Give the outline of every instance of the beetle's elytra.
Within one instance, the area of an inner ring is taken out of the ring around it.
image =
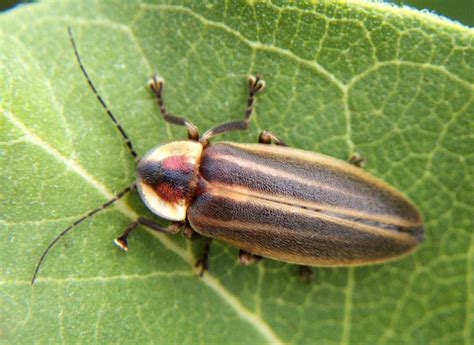
[[[145,204],[155,214],[172,222],[167,227],[143,215],[132,222],[114,242],[124,250],[128,250],[127,237],[139,224],[160,232],[175,234],[181,230],[188,239],[196,233],[210,239],[219,239],[240,249],[240,263],[247,264],[264,257],[305,265],[353,265],[379,262],[400,256],[413,250],[423,239],[423,221],[415,206],[397,190],[353,164],[360,161],[346,162],[324,155],[287,147],[283,141],[271,132],[265,130],[259,135],[259,144],[241,144],[229,142],[210,143],[209,139],[223,132],[246,129],[253,107],[256,93],[265,87],[259,76],[248,78],[248,100],[243,120],[226,122],[216,126],[200,136],[197,127],[187,119],[167,113],[162,97],[164,81],[154,75],[148,84],[155,95],[164,121],[187,127],[188,141],[178,141],[156,146],[140,159],[127,135],[97,92],[80,59],[70,28],[70,37],[78,63],[91,88],[120,132],[137,164],[136,181],[100,207],[89,212],[60,233],[49,245],[41,257],[34,273],[32,283],[46,254],[59,238],[81,222],[112,204],[128,192],[136,188]],[[207,240],[203,256],[199,261],[203,271],[207,269],[207,259],[209,244]]]

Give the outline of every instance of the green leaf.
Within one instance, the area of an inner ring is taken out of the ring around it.
[[[189,1],[105,4],[98,1],[50,2],[21,6],[0,16],[1,206],[1,334],[6,343],[193,343],[394,344],[469,344],[474,342],[474,237],[473,232],[474,116],[473,88],[474,74],[474,30],[429,14],[378,3],[358,2],[321,2],[316,4]],[[367,169],[409,195],[419,207],[426,221],[426,239],[416,253],[394,262],[357,268],[314,268],[314,281],[307,285],[298,278],[296,266],[265,259],[253,267],[240,267],[236,262],[237,249],[221,243],[212,244],[209,273],[199,280],[192,265],[203,242],[187,242],[180,236],[158,236],[143,230],[134,232],[127,255],[119,251],[110,242],[139,214],[150,214],[134,193],[76,228],[60,241],[47,257],[34,287],[29,284],[36,262],[50,240],[73,221],[110,198],[134,179],[134,164],[119,134],[86,84],[75,59],[67,34],[67,25],[72,27],[84,64],[99,91],[119,119],[141,155],[158,143],[185,138],[185,129],[164,123],[145,81],[154,70],[167,80],[165,98],[169,109],[192,120],[202,131],[224,120],[241,118],[246,103],[246,75],[259,70],[267,81],[267,89],[259,97],[249,131],[222,135],[223,139],[254,143],[260,130],[269,128],[293,146],[345,158],[355,151],[368,158]]]

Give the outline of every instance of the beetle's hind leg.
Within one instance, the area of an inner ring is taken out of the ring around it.
[[[301,266],[298,266],[298,272],[299,278],[303,281],[307,283],[309,283],[312,281],[313,277],[313,272],[311,267],[303,265],[299,265]]]
[[[214,127],[205,132],[199,141],[205,145],[207,144],[209,139],[214,136],[228,131],[237,130],[242,130],[247,129],[249,120],[252,113],[255,100],[255,96],[258,91],[262,90],[265,86],[265,82],[261,78],[259,74],[255,76],[250,76],[248,79],[248,92],[247,105],[244,114],[244,119],[237,121],[231,121],[225,122]]]
[[[240,250],[238,255],[239,263],[244,266],[246,266],[257,262],[261,260],[263,258],[262,257],[258,255],[252,254],[249,252],[242,250]]]
[[[183,117],[174,115],[167,111],[162,97],[162,93],[164,85],[164,79],[160,78],[157,74],[153,74],[148,83],[148,85],[155,95],[159,108],[164,120],[170,123],[186,127],[187,129],[189,139],[197,141],[199,140],[199,135],[197,127],[190,121]]]
[[[128,251],[128,237],[133,229],[134,230],[137,226],[141,225],[156,231],[159,232],[171,234],[175,234],[179,232],[183,225],[181,222],[171,222],[168,226],[164,226],[153,220],[149,218],[143,216],[139,216],[136,221],[130,223],[121,235],[114,240],[114,244],[116,244],[121,250]]]

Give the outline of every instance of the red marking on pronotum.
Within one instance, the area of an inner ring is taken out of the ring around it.
[[[184,199],[185,195],[185,194],[182,188],[178,188],[166,182],[162,182],[155,186],[155,190],[160,197],[168,202],[173,203],[177,202],[180,200]]]
[[[188,162],[186,156],[182,155],[178,155],[180,156],[172,156],[165,158],[162,162],[162,167],[165,169],[172,170],[176,170],[184,172],[190,172],[192,171],[192,167]]]

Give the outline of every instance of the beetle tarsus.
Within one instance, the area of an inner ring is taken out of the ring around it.
[[[259,74],[256,74],[256,76],[248,76],[248,95],[246,108],[244,114],[244,119],[237,121],[228,121],[215,126],[204,133],[200,139],[200,142],[204,145],[202,146],[207,146],[208,142],[210,138],[222,133],[234,130],[243,130],[247,129],[250,117],[253,111],[256,93],[261,90],[265,87],[265,82],[261,78]]]
[[[116,246],[117,246],[125,252],[129,251],[128,250],[128,242],[127,240],[130,233],[130,232],[140,224],[138,220],[129,224],[122,234],[113,241]]]
[[[154,73],[151,77],[148,82],[148,85],[155,94],[159,93],[160,95],[163,87],[165,82],[163,78],[159,77],[158,74]]]
[[[148,85],[154,94],[157,100],[159,107],[161,113],[164,120],[170,123],[186,127],[188,134],[188,139],[196,141],[200,140],[199,139],[199,133],[197,127],[190,121],[183,117],[174,115],[168,112],[166,109],[162,95],[163,88],[165,83],[164,79],[160,77],[155,73],[151,77],[148,82]]]
[[[195,265],[196,268],[200,268],[199,275],[201,277],[203,277],[204,273],[209,270],[208,269],[208,258],[209,256],[211,239],[207,238],[206,239],[201,256],[196,260]]]
[[[168,226],[164,226],[153,220],[149,218],[143,216],[139,216],[136,221],[130,223],[120,236],[116,238],[113,242],[121,249],[126,252],[128,249],[128,243],[127,239],[133,229],[134,230],[137,226],[141,225],[153,230],[164,233],[172,234],[176,234],[180,230],[182,226],[182,222],[171,222]]]
[[[248,83],[249,93],[250,95],[254,95],[257,92],[265,88],[265,81],[261,79],[261,77],[259,73],[258,73],[254,76],[249,76],[248,79]]]
[[[113,241],[115,245],[121,249],[125,252],[129,251],[128,250],[128,245],[127,236],[123,237],[124,236],[119,236],[121,237],[118,237]]]
[[[244,266],[245,266],[256,263],[262,259],[262,257],[258,255],[255,255],[243,250],[240,250],[239,253],[239,263]]]
[[[298,267],[298,273],[299,277],[302,281],[306,283],[310,283],[313,279],[313,272],[311,268],[312,267],[302,265]]]
[[[201,237],[201,235],[194,231],[190,225],[188,224],[186,224],[184,229],[182,233],[185,238],[191,240],[197,239]]]
[[[259,137],[258,142],[264,144],[273,144],[281,146],[288,146],[286,143],[272,132],[267,130],[263,130],[260,134]]]
[[[363,166],[366,162],[366,158],[364,157],[363,157],[357,153],[354,153],[349,157],[348,162],[353,165],[358,166],[356,167],[362,168]]]

